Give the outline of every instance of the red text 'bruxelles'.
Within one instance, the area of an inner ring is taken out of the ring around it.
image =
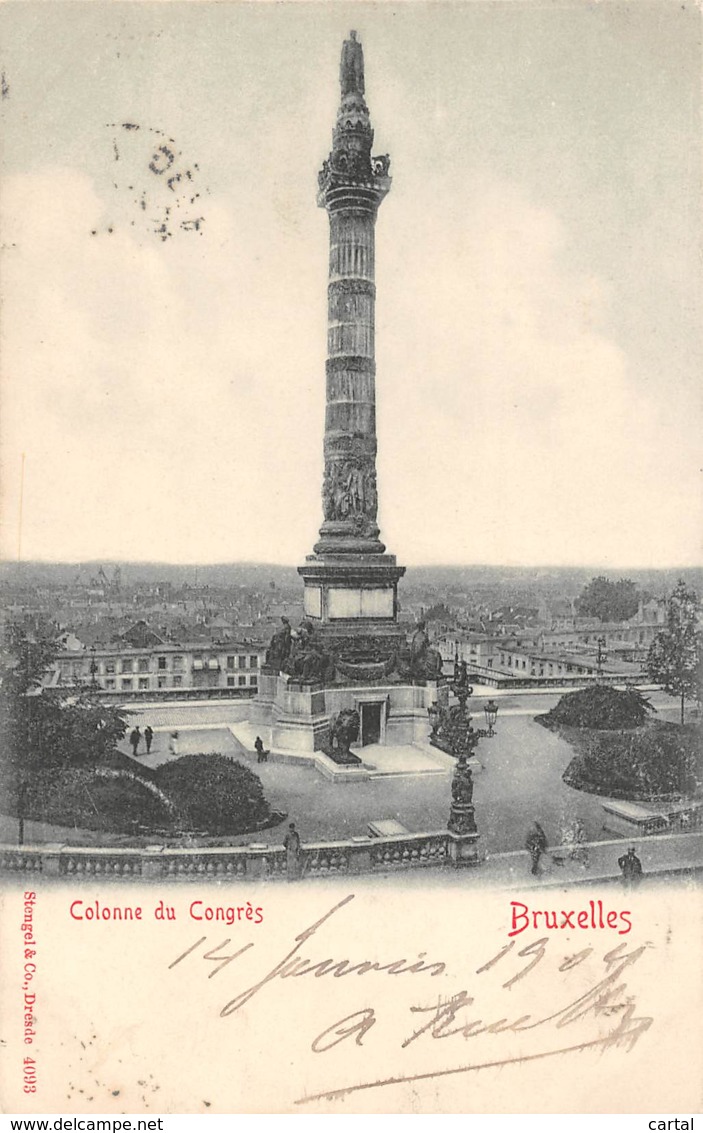
[[[551,910],[531,909],[523,902],[511,901],[511,930],[508,934],[511,938],[528,929],[560,930],[565,929],[606,929],[615,930],[621,935],[629,933],[632,927],[631,910],[605,910],[601,900],[589,900],[586,908],[566,910]]]

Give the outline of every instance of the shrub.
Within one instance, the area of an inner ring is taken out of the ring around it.
[[[222,755],[190,754],[162,765],[155,771],[154,782],[169,796],[191,830],[217,834],[240,834],[263,828],[272,817],[259,777],[245,766]]]
[[[703,752],[701,748],[701,728],[667,723],[659,723],[628,732],[595,733],[575,738],[578,753],[563,774],[564,781],[570,786],[593,793],[618,798],[649,800],[660,797],[693,796],[700,790],[703,773]]]
[[[606,685],[595,685],[586,689],[575,691],[562,696],[556,706],[546,714],[536,717],[536,721],[549,728],[570,727],[596,729],[633,729],[643,726],[650,712],[655,711],[646,697],[636,689],[619,690]]]
[[[86,768],[51,768],[35,776],[30,784],[26,801],[27,817],[60,825],[116,833],[132,833],[142,831],[167,831],[172,825],[172,816],[165,804],[135,777],[107,778]]]
[[[247,833],[281,821],[286,816],[272,812],[264,796],[260,779],[249,769],[221,755],[188,755],[150,771],[147,777],[128,760],[128,770],[108,767],[94,771],[88,768],[47,768],[33,777],[25,801],[25,816],[59,825],[118,834],[147,834],[174,835],[196,832],[214,835]]]

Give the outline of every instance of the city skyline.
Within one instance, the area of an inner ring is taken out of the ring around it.
[[[303,562],[321,521],[327,221],[315,205],[316,180],[337,105],[339,47],[353,26],[363,43],[376,153],[391,152],[394,187],[377,232],[379,521],[385,540],[403,564],[643,567],[699,565],[700,283],[697,253],[700,219],[698,14],[666,5],[572,5],[549,11],[526,4],[463,3],[443,7],[441,19],[427,5],[143,5],[5,6],[6,80],[3,191],[3,557],[18,557],[21,453],[25,471],[21,558],[60,561]]]

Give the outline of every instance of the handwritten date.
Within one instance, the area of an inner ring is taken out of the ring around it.
[[[469,1065],[437,1066],[435,1057],[427,1070],[346,1085],[298,1099],[297,1104],[340,1098],[357,1091],[553,1057],[591,1049],[605,1050],[616,1045],[628,1052],[653,1024],[653,1017],[636,1014],[637,1006],[622,977],[640,960],[648,946],[632,947],[623,942],[597,958],[590,945],[558,959],[551,938],[544,936],[519,947],[514,939],[470,973],[474,986],[426,999],[396,1002],[389,1012],[386,992],[382,1010],[369,1002],[327,1025],[310,1042],[312,1053],[322,1055],[343,1043],[349,1052],[369,1044],[386,1054],[394,1044],[402,1061],[408,1048],[449,1039],[448,1051],[459,1041],[471,1040],[477,1054],[484,1043],[484,1057]],[[447,963],[419,951],[417,958],[361,959],[318,957],[311,953],[316,938],[355,898],[351,893],[296,936],[279,961],[224,1003],[218,1015],[223,1019],[233,1015],[278,981],[303,977],[337,980],[349,977],[407,977],[393,987],[418,987],[439,976],[444,989],[450,979],[466,978],[449,971]],[[549,958],[551,962],[549,1005],[546,1011],[538,996],[529,1001],[529,1011],[511,999],[518,984],[521,995],[533,972]],[[241,961],[255,946],[250,942],[228,952],[229,938],[203,952],[201,958],[213,966],[207,976],[214,978],[234,961]],[[208,942],[204,935],[168,965],[173,970]],[[511,1007],[495,1016],[496,995],[510,997]],[[588,979],[569,975],[588,961]],[[491,997],[488,1011],[480,1007],[484,984]],[[520,1038],[525,1033],[536,1036],[527,1048]],[[556,1037],[572,1026],[565,1041]],[[504,1037],[497,1052],[497,1036]]]

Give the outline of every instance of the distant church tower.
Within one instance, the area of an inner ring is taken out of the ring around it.
[[[305,583],[304,610],[318,632],[330,640],[353,637],[377,640],[375,650],[384,638],[388,647],[399,640],[397,585],[405,570],[385,550],[377,524],[375,349],[375,227],[378,209],[391,187],[388,155],[372,157],[373,132],[365,99],[364,61],[362,46],[353,30],[343,45],[340,70],[341,99],[331,151],[318,176],[318,205],[328,212],[330,236],[328,295],[328,335],[326,373],[326,413],[324,442],[323,521],[314,552],[299,569]],[[360,639],[354,652],[364,653],[364,643]]]

